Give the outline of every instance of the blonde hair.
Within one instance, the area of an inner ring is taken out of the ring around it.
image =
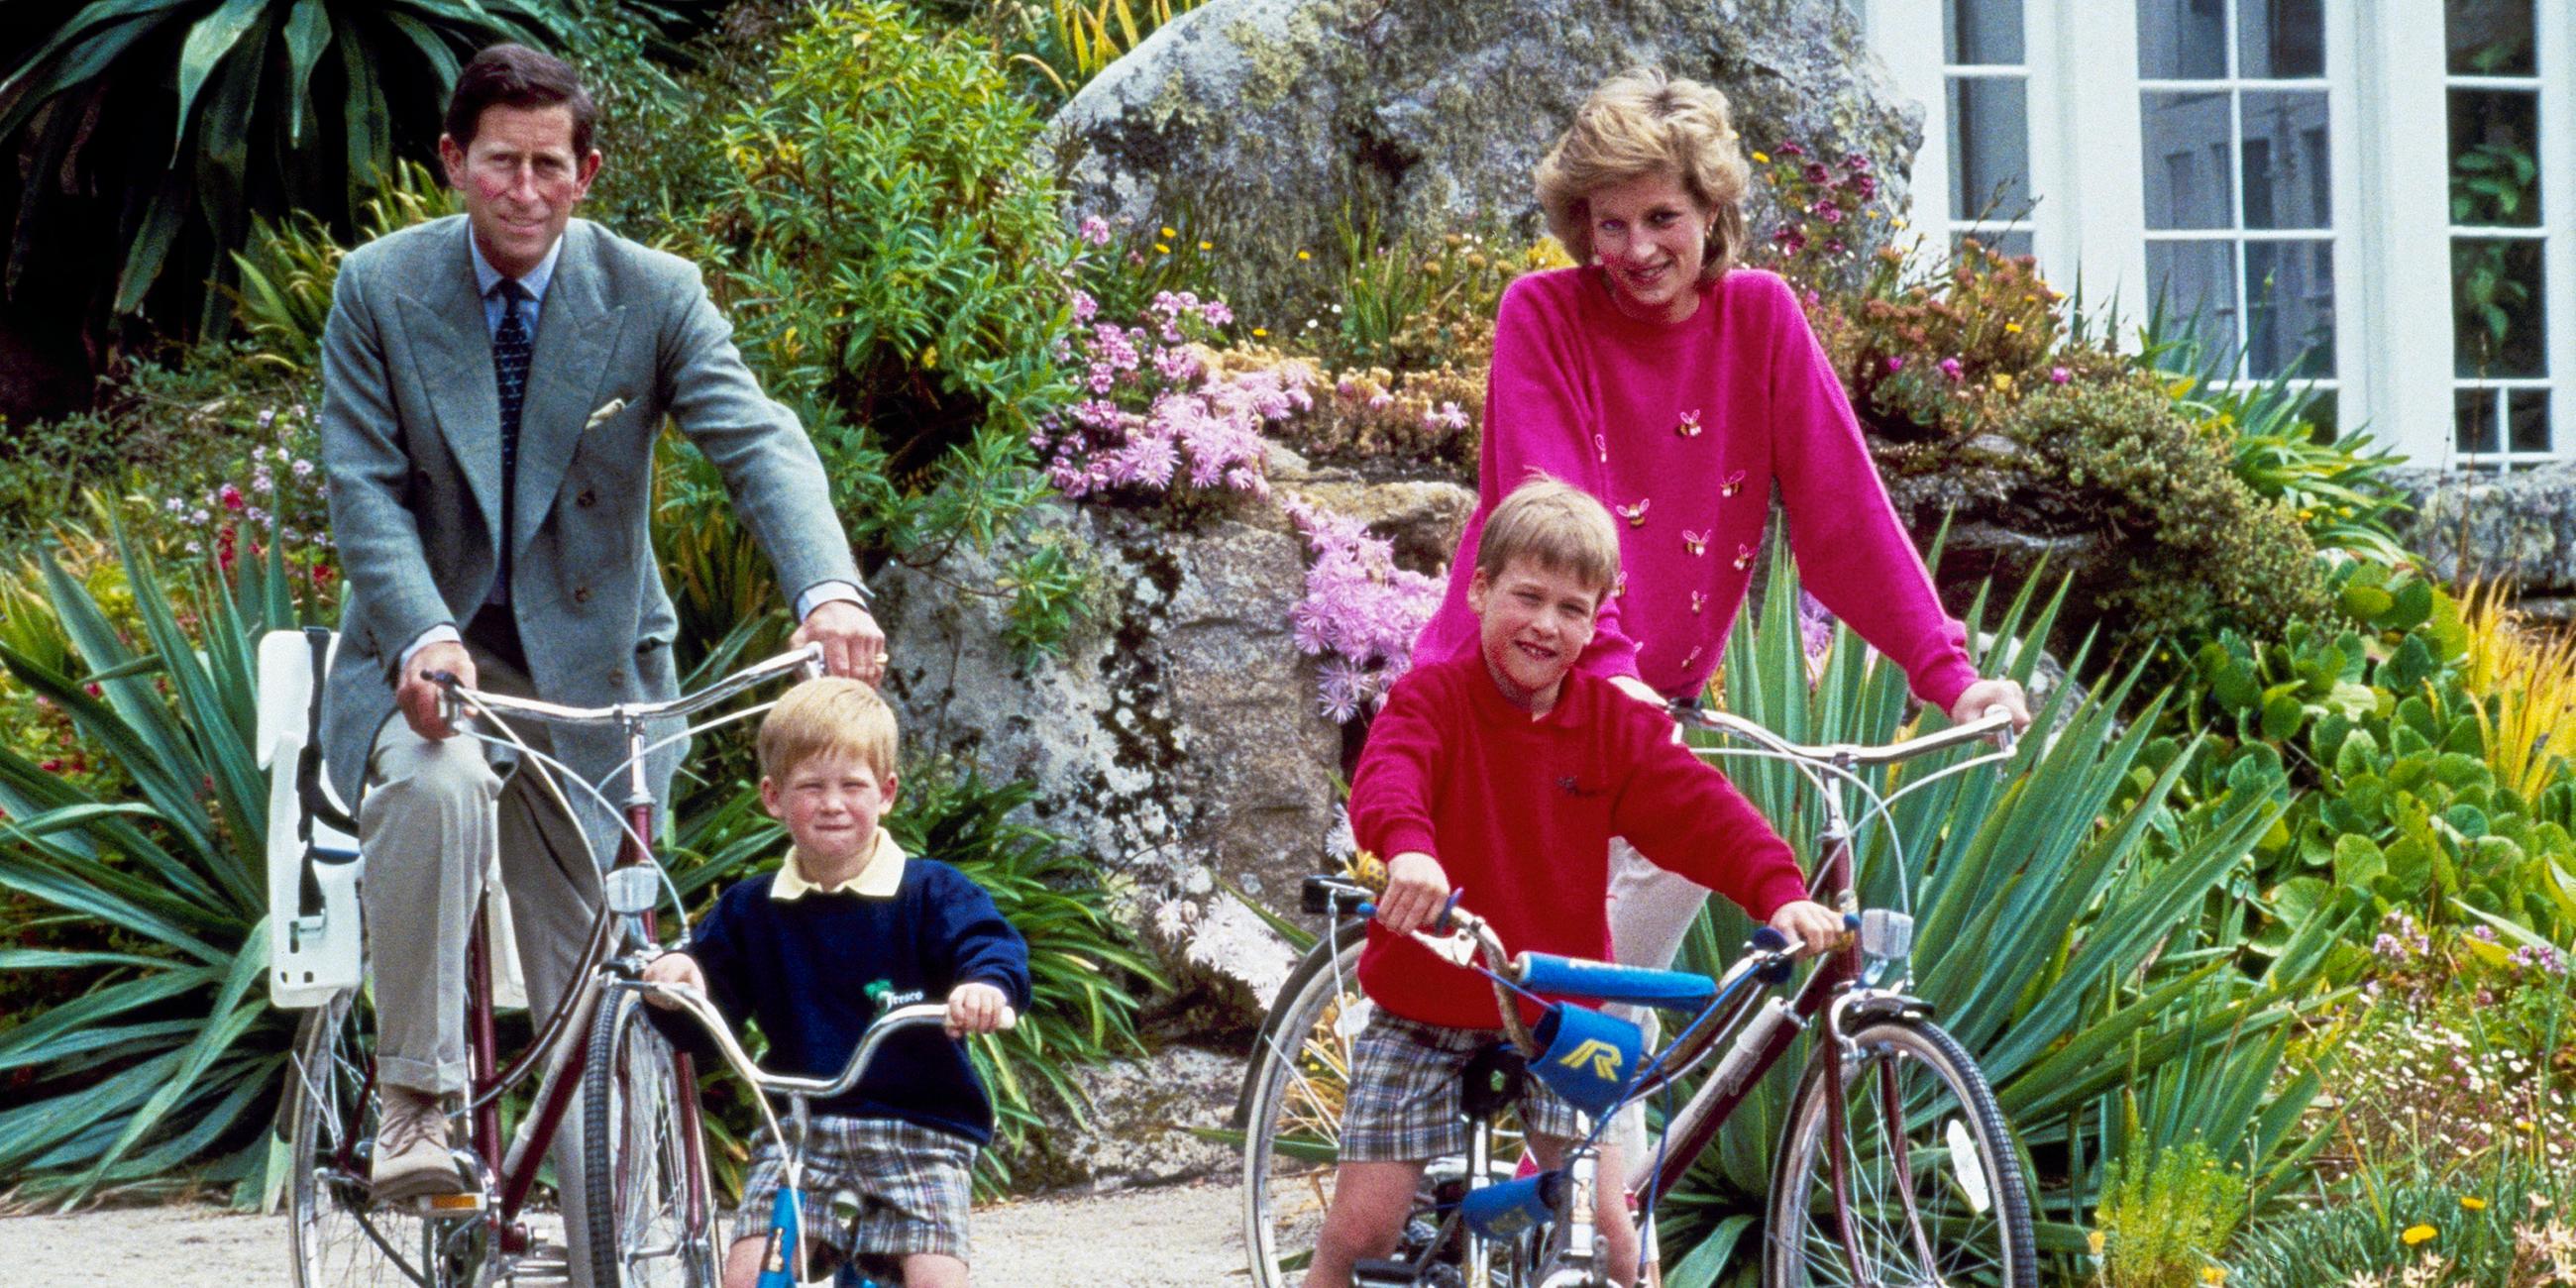
[[[846,755],[865,764],[882,780],[896,773],[897,723],[891,707],[869,685],[844,677],[822,677],[802,682],[788,691],[762,720],[756,741],[762,775],[781,780],[807,761],[826,754]]]
[[[1614,519],[1597,499],[1578,488],[1539,472],[1512,491],[1489,515],[1479,537],[1475,568],[1490,580],[1499,577],[1513,559],[1529,559],[1548,569],[1577,577],[1597,594],[1606,594],[1614,586],[1621,569],[1620,541]]]
[[[1672,174],[1713,219],[1701,277],[1712,280],[1730,269],[1747,241],[1747,226],[1742,204],[1750,174],[1723,94],[1712,86],[1641,67],[1598,86],[1578,110],[1571,125],[1536,170],[1537,194],[1550,230],[1578,264],[1589,265],[1594,258],[1589,209],[1589,196],[1601,188],[1660,172]]]

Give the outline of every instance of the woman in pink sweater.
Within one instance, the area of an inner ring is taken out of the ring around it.
[[[1624,585],[1601,607],[1596,636],[1577,664],[1649,703],[1701,694],[1722,657],[1724,640],[1744,598],[1777,484],[1804,584],[1823,604],[1906,670],[1916,696],[1964,719],[2000,703],[2028,722],[2024,693],[2012,680],[1979,680],[1966,656],[1962,626],[1943,612],[1928,573],[1886,497],[1842,388],[1788,286],[1776,275],[1731,266],[1747,235],[1741,201],[1748,175],[1723,96],[1707,86],[1644,69],[1611,80],[1593,93],[1536,174],[1551,231],[1583,267],[1524,276],[1500,303],[1481,451],[1478,506],[1465,526],[1444,601],[1416,642],[1417,663],[1472,653],[1478,637],[1465,593],[1483,523],[1493,506],[1536,470],[1585,488],[1621,518]],[[1610,917],[1620,962],[1667,967],[1707,893],[1614,842]]]

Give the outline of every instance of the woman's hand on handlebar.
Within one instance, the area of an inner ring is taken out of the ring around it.
[[[1980,679],[1966,688],[1952,705],[1950,715],[1954,723],[1964,723],[1980,718],[1993,708],[1999,707],[2012,713],[2014,734],[2025,733],[2032,721],[2026,693],[2019,683],[2008,678]]]
[[[1416,850],[1397,854],[1387,865],[1388,878],[1385,892],[1376,900],[1376,920],[1400,936],[1426,927],[1440,916],[1451,889],[1445,871],[1433,856]]]
[[[1797,900],[1782,906],[1771,916],[1768,925],[1788,939],[1793,950],[1800,956],[1810,956],[1836,946],[1847,931],[1843,918],[1826,906],[1809,900]]]
[[[700,967],[689,954],[681,952],[666,952],[648,962],[641,973],[646,982],[691,988],[703,995],[707,990],[707,982]],[[648,1004],[666,1010],[677,1009],[678,1004],[657,991],[645,990],[643,995]]]

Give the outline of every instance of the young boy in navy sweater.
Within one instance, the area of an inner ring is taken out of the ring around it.
[[[1408,937],[1437,916],[1454,885],[1510,948],[1608,960],[1608,839],[1623,835],[1654,863],[1724,894],[1801,945],[1824,945],[1842,932],[1838,916],[1812,900],[1785,843],[1723,776],[1674,739],[1671,719],[1600,677],[1573,671],[1620,571],[1619,529],[1597,499],[1543,476],[1516,489],[1493,511],[1482,534],[1467,597],[1480,622],[1478,655],[1417,667],[1394,685],[1354,774],[1349,809],[1358,843],[1392,858],[1357,975],[1375,1009],[1355,1044],[1335,1191],[1304,1288],[1345,1288],[1356,1260],[1389,1254],[1426,1162],[1466,1150],[1469,1128],[1457,1109],[1457,1080],[1467,1062],[1499,1035],[1493,988],[1480,976],[1442,960]],[[1530,1080],[1518,1106],[1541,1164],[1556,1167],[1578,1126],[1574,1107]],[[1636,1265],[1637,1239],[1623,1201],[1595,1205],[1611,1278],[1625,1285]],[[1597,1168],[1606,1185],[1624,1173],[1617,1149],[1604,1141]]]
[[[825,677],[796,686],[765,717],[758,736],[762,802],[794,841],[779,871],[732,886],[701,924],[688,952],[663,954],[645,969],[647,979],[702,988],[731,1022],[755,1017],[770,1044],[765,1066],[783,1073],[829,1077],[841,1070],[880,1008],[945,998],[947,1036],[916,1029],[890,1038],[852,1093],[818,1104],[805,1154],[809,1195],[855,1190],[862,1206],[851,1249],[826,1222],[808,1221],[804,1235],[826,1254],[892,1258],[913,1288],[962,1288],[967,1282],[970,1167],[992,1130],[992,1110],[958,1038],[997,1029],[1008,1009],[1029,1004],[1027,946],[985,892],[952,866],[906,854],[879,824],[896,797],[896,721],[874,690],[854,680]],[[774,1143],[764,1141],[754,1161],[724,1272],[725,1288],[754,1288],[769,1232],[771,1207],[785,1170]]]

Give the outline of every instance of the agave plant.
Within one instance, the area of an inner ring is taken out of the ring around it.
[[[180,624],[170,586],[120,531],[115,538],[143,640],[131,645],[91,591],[47,554],[38,557],[51,609],[79,671],[0,642],[0,661],[18,683],[56,703],[132,783],[132,794],[94,795],[0,746],[0,886],[99,932],[99,950],[0,948],[0,970],[85,972],[96,980],[86,993],[0,1034],[0,1072],[23,1071],[34,1080],[19,1104],[0,1112],[0,1177],[19,1177],[34,1191],[75,1203],[100,1189],[153,1183],[189,1168],[197,1179],[231,1183],[237,1201],[273,1195],[284,1161],[268,1130],[293,1035],[293,1017],[270,1008],[266,987],[265,780],[254,758],[256,641],[266,629],[299,624],[281,551],[242,561],[229,579],[208,569],[183,600],[198,617],[193,637]]]
[[[2194,924],[2206,899],[2285,808],[2272,790],[2250,790],[2181,818],[2165,804],[2188,753],[2155,771],[2141,760],[2161,699],[2122,721],[2133,678],[2086,698],[2065,687],[2049,695],[2034,729],[2002,771],[1975,769],[1929,784],[1895,802],[1884,828],[1863,828],[1858,886],[1865,905],[1891,907],[1907,894],[1916,920],[1913,989],[1981,1063],[2032,1162],[2043,1251],[2080,1252],[2104,1157],[2202,1130],[2213,1148],[2272,1181],[2283,1178],[2288,1131],[2316,1089],[2311,1081],[2275,1086],[2286,1022],[2318,1002],[2309,954],[2260,982],[2242,977],[2225,953],[2203,951]],[[1732,637],[1721,687],[1726,706],[1799,742],[1886,742],[1906,733],[1905,676],[1839,630],[1820,670],[1810,671],[1797,618],[1794,575],[1777,558],[1768,595]],[[1680,1189],[1661,1203],[1670,1285],[1691,1288],[1743,1278],[1790,1086],[1774,1076],[1738,1112]],[[1734,757],[1721,763],[1800,853],[1809,853],[1822,813],[1789,768]],[[2035,606],[2029,588],[2005,610],[1979,668],[2028,681],[2038,654],[2015,641],[2046,639],[2058,603]],[[1716,972],[1751,930],[1742,913],[1715,900],[1684,948],[1687,968]],[[1882,770],[1881,790],[1920,780],[1966,752]]]

